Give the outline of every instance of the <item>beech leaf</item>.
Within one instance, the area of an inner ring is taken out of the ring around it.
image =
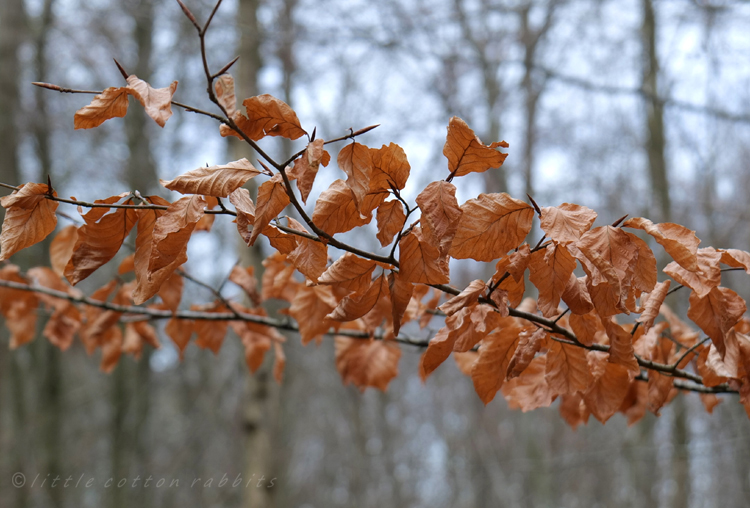
[[[459,221],[463,213],[455,197],[456,188],[453,184],[443,181],[431,182],[417,197],[416,201],[422,213],[421,226],[427,240],[439,249],[441,255],[446,255],[451,246],[459,225]]]
[[[463,176],[470,173],[483,172],[491,168],[500,168],[508,155],[498,151],[497,147],[507,148],[508,144],[504,142],[495,142],[490,145],[484,145],[474,132],[463,120],[457,117],[452,117],[449,123],[446,142],[443,149],[443,153],[448,160],[448,167],[452,176]]]
[[[182,251],[173,262],[156,271],[150,271],[149,266],[154,244],[153,232],[158,218],[164,215],[169,210],[147,209],[138,211],[138,220],[136,242],[136,249],[134,259],[134,269],[136,277],[136,286],[133,292],[133,301],[137,304],[141,304],[157,294],[162,284],[170,278],[175,269],[187,260],[186,250]],[[151,196],[145,199],[152,203],[163,206],[171,206],[169,202],[157,196]],[[173,325],[174,333],[186,331],[182,325]],[[191,198],[182,198],[186,201]]]
[[[644,302],[644,309],[640,316],[636,320],[644,325],[644,333],[647,333],[648,331],[653,325],[655,319],[659,314],[661,306],[665,299],[672,281],[668,280],[657,284],[653,291],[649,295],[648,299]]]
[[[206,196],[225,197],[241,187],[249,180],[260,174],[260,171],[253,167],[247,159],[244,158],[224,165],[196,168],[172,180],[160,180],[162,185],[168,189],[185,194],[200,194]]]
[[[350,321],[362,317],[373,308],[380,298],[388,294],[388,288],[385,276],[381,275],[373,281],[365,292],[348,296],[342,299],[337,306],[327,317],[337,321]]]
[[[475,390],[485,405],[492,401],[504,383],[509,363],[515,352],[519,340],[524,329],[519,326],[509,326],[494,332],[487,336],[479,349],[479,355],[471,370],[471,375]]]
[[[320,165],[327,166],[330,160],[330,155],[324,149],[324,141],[321,137],[310,143],[309,143],[303,154],[294,163],[293,169],[290,173],[290,177],[297,179],[297,184],[303,203],[307,204],[307,199],[311,190]]]
[[[569,243],[575,243],[580,239],[581,235],[589,230],[597,217],[597,213],[587,207],[575,204],[564,203],[557,207],[542,207],[540,225],[546,236],[559,244],[565,245]]]
[[[593,380],[588,364],[585,349],[551,340],[548,344],[545,378],[553,394],[567,395],[587,391]]]
[[[352,229],[369,223],[372,218],[372,213],[388,196],[387,192],[368,193],[358,209],[355,203],[353,193],[343,180],[335,180],[329,188],[321,193],[316,202],[312,217],[313,222],[329,235],[350,231]]]
[[[429,284],[444,284],[449,282],[449,269],[447,257],[441,256],[438,248],[427,242],[423,238],[421,228],[416,227],[406,234],[402,236],[399,242],[399,253],[400,273],[404,280],[409,282]]]
[[[372,167],[370,178],[370,192],[381,190],[389,191],[394,187],[399,190],[403,190],[410,175],[410,167],[404,150],[398,145],[391,142],[388,146],[383,145],[380,149],[370,148]]]
[[[705,297],[713,288],[718,287],[721,282],[721,273],[720,262],[722,254],[711,247],[699,249],[696,256],[697,262],[697,269],[693,271],[688,270],[676,262],[671,262],[665,267],[663,271],[679,283],[690,288],[701,297]]]
[[[74,120],[74,129],[88,129],[97,127],[107,120],[113,118],[120,118],[126,115],[128,107],[128,96],[130,92],[129,87],[109,87],[100,94],[96,95],[90,104],[80,109],[75,113]]]
[[[163,215],[158,217],[154,226],[152,239],[153,245],[148,265],[149,274],[171,265],[186,254],[188,242],[197,223],[204,214],[204,208],[207,202],[202,196],[194,195],[184,197],[170,205]]]
[[[678,264],[687,270],[693,272],[698,269],[696,255],[700,240],[695,236],[695,232],[685,227],[678,224],[666,223],[655,224],[647,219],[638,217],[630,219],[623,223],[623,227],[629,227],[643,230],[654,238]]]
[[[253,245],[258,236],[271,220],[277,217],[290,202],[281,174],[277,173],[274,177],[264,183],[259,187],[252,232],[248,241],[249,246]]]
[[[333,327],[339,323],[327,317],[338,305],[329,286],[303,286],[297,290],[288,313],[297,321],[302,341],[305,345],[327,333]]]
[[[156,89],[152,88],[148,83],[138,78],[134,74],[127,78],[129,92],[136,97],[144,108],[147,115],[153,119],[160,127],[164,127],[168,119],[172,116],[171,105],[172,98],[176,90],[178,82],[174,80],[169,87]]]
[[[369,148],[364,145],[354,142],[342,148],[338,155],[337,162],[339,166],[347,175],[346,185],[351,189],[356,206],[361,218],[368,213],[363,202],[370,188],[370,181],[373,165]]]
[[[502,257],[510,250],[518,247],[530,231],[534,214],[533,208],[529,205],[513,198],[504,192],[500,194],[480,194],[478,198],[469,200],[460,207],[463,212],[450,251],[450,256],[459,259],[466,259],[470,258],[479,261],[491,261]]]
[[[545,317],[557,316],[560,299],[564,292],[576,267],[576,261],[566,248],[560,245],[551,244],[544,249],[531,254],[529,264],[530,274],[529,279],[539,291],[538,302],[539,307]]]
[[[743,298],[729,288],[721,287],[714,287],[707,295],[702,297],[696,292],[691,293],[689,298],[690,306],[687,313],[688,317],[696,324],[709,336],[723,358],[726,351],[724,340],[727,333],[736,325],[747,310],[746,304]]]
[[[225,110],[228,117],[232,117],[236,111],[236,100],[234,79],[229,73],[225,73],[216,78],[214,86],[216,98]]]
[[[130,232],[138,217],[136,210],[119,208],[112,209],[106,208],[93,208],[83,216],[85,224],[79,228],[76,244],[71,258],[65,268],[64,275],[71,284],[75,285],[113,258],[119,250],[123,242]],[[97,200],[96,203],[107,204],[115,204],[128,194],[118,195],[102,200]]]
[[[291,107],[282,101],[268,94],[264,94],[246,99],[242,102],[246,109],[248,121],[252,124],[252,130],[248,137],[256,141],[265,136],[280,136],[294,140],[306,134],[305,130],[301,128],[298,117]]]
[[[322,275],[318,280],[319,284],[334,285],[352,293],[361,293],[371,286],[372,281],[371,276],[377,264],[373,261],[367,260],[347,252],[333,263]]]
[[[51,191],[53,196],[58,195],[45,184],[27,183],[11,194],[0,199],[0,205],[6,209],[0,236],[0,261],[6,260],[15,253],[41,241],[54,231],[57,223],[55,212],[58,206],[56,201],[46,199],[46,195]]]
[[[401,356],[401,350],[398,345],[391,341],[353,339],[348,337],[336,336],[335,341],[335,351],[336,367],[342,378],[344,384],[352,383],[362,391],[369,387],[373,387],[385,391],[391,380],[398,375],[398,363]]]
[[[378,208],[376,216],[378,229],[377,238],[383,247],[389,245],[397,234],[401,231],[405,223],[406,216],[401,202],[395,200],[383,202]]]

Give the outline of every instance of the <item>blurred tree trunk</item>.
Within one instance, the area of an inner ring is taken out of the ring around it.
[[[2,71],[0,75],[0,151],[3,155],[0,159],[0,177],[4,183],[9,183],[15,185],[21,183],[18,165],[18,153],[17,148],[19,144],[18,125],[21,104],[19,87],[20,65],[18,58],[18,52],[25,35],[25,19],[24,2],[20,0],[3,0],[0,4],[0,67]]]
[[[24,2],[20,0],[3,0],[0,4],[0,83],[0,164],[0,181],[15,185],[22,183],[20,177],[18,148],[20,137],[18,130],[21,100],[19,87],[20,65],[18,53],[25,36],[25,17]],[[0,454],[9,457],[12,469],[6,472],[11,475],[17,471],[30,475],[28,449],[24,449],[29,442],[26,431],[26,414],[24,400],[23,370],[18,355],[7,352],[8,332],[3,326],[0,348],[0,388],[0,413],[1,423],[10,425],[0,425],[0,443],[4,446],[0,450]],[[29,489],[8,489],[0,496],[0,501],[9,503],[14,500],[15,506],[22,507],[29,506]]]
[[[294,18],[294,12],[299,0],[284,0],[278,18],[276,25],[280,33],[280,39],[277,51],[277,55],[281,63],[282,69],[282,100],[291,105],[293,101],[292,94],[296,65],[295,54],[296,28]],[[283,155],[284,160],[292,155],[292,141],[282,137]]]
[[[642,0],[643,15],[641,31],[643,54],[643,64],[642,87],[645,93],[647,141],[645,146],[648,159],[649,175],[652,192],[652,202],[656,210],[651,211],[659,213],[657,220],[663,222],[669,222],[671,215],[671,205],[665,155],[664,110],[663,104],[659,98],[658,78],[659,68],[657,45],[657,25],[652,0]]]
[[[39,413],[43,415],[41,422],[41,439],[44,449],[41,455],[44,459],[42,469],[55,475],[64,473],[62,457],[62,435],[64,384],[62,373],[60,351],[41,336],[35,342],[35,368],[39,374],[33,377],[40,380],[38,405]],[[35,111],[32,120],[32,130],[41,172],[35,180],[43,183],[47,176],[52,174],[52,151],[50,122],[48,118],[47,91],[39,88],[35,88]],[[34,20],[35,70],[35,79],[42,82],[51,82],[46,54],[48,35],[53,25],[53,8],[54,0],[45,0],[39,18]],[[47,237],[33,252],[37,254],[34,264],[43,265],[48,263],[47,253],[51,238]],[[59,507],[63,506],[65,490],[61,489],[50,489],[49,495],[52,506]]]
[[[650,184],[652,192],[652,206],[651,215],[655,215],[657,220],[664,222],[670,222],[672,214],[665,152],[666,144],[664,125],[664,108],[659,96],[659,87],[658,26],[652,0],[643,0],[642,4],[643,14],[641,31],[643,54],[643,66],[642,86],[645,93],[646,111],[646,129],[647,135],[645,149],[648,155]],[[672,433],[673,449],[671,473],[674,490],[670,505],[676,508],[688,506],[690,495],[690,481],[688,447],[689,442],[688,409],[682,393],[671,403],[671,409],[674,413]],[[641,421],[641,429],[647,455],[644,462],[649,470],[643,472],[644,488],[650,489],[644,492],[646,499],[655,502],[651,494],[656,480],[656,458],[653,445],[653,424],[647,426]]]
[[[113,403],[112,442],[112,473],[116,482],[121,478],[132,478],[145,471],[150,451],[149,438],[144,430],[148,421],[151,392],[150,386],[151,376],[149,364],[151,349],[146,346],[140,359],[137,363],[123,356],[111,378]],[[126,168],[125,179],[130,190],[138,190],[144,195],[148,195],[158,188],[157,168],[152,153],[151,135],[153,124],[141,107],[130,107],[125,118],[125,126],[129,155]],[[151,58],[153,52],[154,10],[154,0],[141,0],[136,2],[126,2],[125,7],[127,14],[134,19],[132,36],[135,47],[134,55],[137,60],[126,66],[127,71],[150,83],[152,76]],[[154,489],[112,489],[112,505],[116,508],[151,505],[150,494]]]
[[[268,362],[254,375],[246,372],[246,396],[244,410],[244,477],[246,481],[253,478],[256,483],[263,475],[267,481],[275,476],[274,457],[272,448],[275,418],[275,395],[278,390],[274,386],[268,363]],[[239,0],[237,22],[240,34],[238,53],[240,58],[234,70],[235,80],[235,91],[239,108],[244,99],[259,94],[258,79],[263,63],[261,50],[264,34],[258,18],[258,12],[263,0]],[[244,506],[256,508],[267,508],[275,505],[274,490],[263,487],[244,489]],[[241,240],[238,246],[241,264],[245,266],[252,265],[259,280],[262,275],[263,252],[259,243],[249,249]],[[245,157],[255,164],[255,154],[245,142],[230,137],[229,144],[230,157],[235,160]],[[257,186],[252,179],[248,186],[253,197],[257,191]]]
[[[130,107],[125,118],[125,124],[129,154],[126,170],[126,180],[130,190],[139,190],[144,196],[159,188],[158,183],[157,167],[153,158],[150,133],[153,129],[153,122],[147,117],[143,107]],[[153,52],[154,14],[154,0],[139,0],[125,3],[128,13],[134,19],[134,28],[132,36],[135,47],[134,55],[137,59],[132,68],[127,68],[128,72],[136,75],[147,82],[151,82],[152,74],[151,60]],[[131,103],[135,100],[131,98]]]

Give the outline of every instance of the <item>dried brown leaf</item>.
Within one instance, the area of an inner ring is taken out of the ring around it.
[[[375,262],[361,258],[351,253],[347,252],[333,263],[323,274],[318,281],[321,284],[334,285],[343,289],[348,292],[357,293],[363,292],[372,285],[372,274],[376,266]]]
[[[544,329],[540,328],[532,333],[528,332],[522,334],[515,352],[508,365],[506,376],[507,380],[515,378],[522,374],[529,366],[534,358],[546,341],[547,334]]]
[[[517,326],[508,326],[492,333],[485,338],[479,349],[479,356],[471,369],[471,375],[475,390],[486,406],[493,399],[504,383],[509,363],[514,354],[524,328]]]
[[[321,137],[309,143],[303,154],[295,161],[290,177],[296,179],[302,201],[306,204],[309,194],[311,190],[320,165],[327,166],[330,160],[330,155],[324,149],[324,141]]]
[[[226,197],[241,187],[249,180],[262,173],[251,165],[248,160],[244,158],[239,160],[222,165],[207,167],[201,167],[183,174],[172,180],[160,180],[162,185],[168,189],[185,194],[200,194],[205,196]]]
[[[559,244],[564,245],[577,242],[583,234],[589,230],[593,224],[597,216],[596,212],[584,206],[568,203],[564,203],[557,207],[542,207],[541,212],[540,227],[548,238]]]
[[[447,257],[441,256],[438,248],[425,241],[420,227],[416,227],[406,234],[402,236],[399,242],[399,253],[400,273],[404,280],[409,282],[429,284],[443,284],[449,282],[449,269]]]
[[[149,263],[152,255],[153,245],[153,236],[154,228],[158,218],[165,214],[166,210],[138,210],[138,221],[134,262],[136,281],[136,287],[133,293],[133,301],[137,304],[141,304],[155,295],[159,290],[162,284],[170,278],[175,269],[187,260],[186,250],[181,253],[172,263],[154,272],[149,271]],[[156,196],[151,196],[147,198],[149,202],[163,206],[172,206],[165,200]]]
[[[370,193],[366,195],[358,210],[351,190],[343,180],[335,180],[327,190],[323,191],[317,199],[313,213],[312,220],[317,226],[330,235],[345,232],[370,222],[372,218],[372,213],[384,200],[389,195],[385,192]]]
[[[276,175],[261,185],[258,190],[257,203],[255,211],[255,218],[253,224],[253,229],[249,240],[248,245],[252,246],[258,236],[271,220],[277,217],[290,202],[281,173],[277,173]]]
[[[633,343],[633,336],[615,321],[614,318],[602,318],[602,323],[610,342],[609,358],[609,362],[619,364],[624,366],[636,374],[640,372],[640,368],[634,354]]]
[[[83,216],[85,224],[79,228],[77,241],[71,258],[66,266],[64,273],[71,285],[75,285],[113,258],[119,250],[123,242],[130,232],[138,217],[137,211],[132,209],[125,209],[93,208]],[[96,203],[114,204],[128,194],[118,195],[102,200],[97,200]]]
[[[414,284],[403,280],[399,272],[391,272],[388,276],[390,298],[392,305],[392,310],[393,330],[394,336],[398,336],[402,321],[414,293]]]
[[[499,194],[480,194],[478,198],[469,200],[461,206],[463,213],[460,220],[457,232],[450,249],[450,256],[459,259],[465,259],[469,258],[479,261],[491,261],[502,257],[510,250],[518,247],[530,231],[534,214],[533,208],[524,202],[514,199],[504,193]]]
[[[697,253],[697,269],[694,271],[689,271],[675,262],[670,263],[665,267],[663,271],[679,283],[692,289],[701,297],[705,297],[713,288],[718,287],[721,282],[721,273],[720,262],[722,254],[711,247],[699,249]]]
[[[471,282],[460,294],[453,297],[438,308],[449,316],[454,314],[463,308],[471,306],[477,303],[479,298],[487,288],[487,287],[483,280],[478,279]]]
[[[546,249],[537,251],[531,255],[529,265],[530,274],[529,279],[539,291],[538,302],[539,307],[545,317],[552,317],[558,314],[558,307],[561,297],[565,290],[576,267],[576,260],[563,245],[549,244]]]
[[[640,229],[652,236],[680,266],[691,272],[698,270],[696,255],[700,240],[695,236],[695,232],[685,227],[678,224],[666,223],[655,224],[646,218],[633,218],[626,221],[622,227],[627,227]]]
[[[384,247],[390,244],[394,238],[402,229],[406,220],[406,216],[400,201],[394,200],[384,202],[378,207],[376,216],[378,229],[377,238],[382,246]]]
[[[644,302],[644,309],[640,316],[636,320],[644,325],[644,333],[647,333],[649,329],[653,326],[655,318],[658,316],[662,305],[670,287],[671,281],[668,280],[657,284],[653,291],[649,295],[648,299]]]
[[[586,405],[591,412],[600,422],[604,423],[618,411],[630,388],[631,375],[627,368],[622,365],[606,361],[606,355],[594,352],[588,352],[589,365],[595,380],[583,396]]]
[[[130,92],[129,87],[109,87],[100,94],[96,95],[90,104],[80,109],[75,113],[74,120],[74,129],[88,129],[97,127],[110,118],[118,118],[126,116],[128,105],[128,96]]]
[[[370,148],[371,159],[373,163],[370,180],[370,192],[381,190],[389,191],[394,187],[399,190],[403,190],[410,174],[410,166],[404,151],[398,144],[390,143],[388,146],[384,145],[379,149]]]
[[[348,296],[342,299],[337,306],[327,317],[337,321],[350,321],[362,317],[373,308],[380,298],[387,296],[388,292],[388,288],[385,276],[381,275],[373,281],[365,292]]]
[[[46,184],[27,183],[11,194],[0,199],[0,205],[6,209],[0,236],[0,261],[6,260],[15,253],[41,241],[54,231],[57,223],[55,212],[58,207],[58,203],[45,197],[51,190]],[[57,195],[53,190],[52,195]]]
[[[401,356],[401,349],[392,341],[354,339],[348,337],[336,336],[335,341],[335,349],[336,367],[340,374],[344,384],[352,383],[362,391],[369,387],[373,387],[385,391],[391,380],[398,375],[398,363]]]
[[[552,340],[548,344],[548,348],[545,377],[552,393],[563,395],[569,395],[579,392],[585,392],[593,381],[587,359],[585,350],[579,347],[565,344]]]
[[[586,277],[577,278],[574,273],[572,273],[561,297],[573,314],[581,315],[588,314],[594,307],[586,286]]]
[[[148,267],[149,277],[154,273],[168,266],[173,266],[175,262],[186,255],[188,241],[197,223],[204,214],[204,209],[206,205],[206,201],[202,196],[195,195],[182,198],[169,205],[166,211],[156,219],[152,234],[152,247]]]
[[[490,145],[484,145],[474,132],[463,120],[457,117],[452,117],[449,123],[446,142],[443,149],[443,153],[448,160],[448,166],[452,176],[463,176],[470,173],[483,172],[491,168],[500,168],[508,155],[498,151],[497,147],[507,148],[508,144],[504,142],[495,142]]]
[[[268,94],[247,98],[243,102],[247,112],[247,119],[250,126],[248,131],[245,126],[240,126],[248,135],[252,139],[256,141],[265,136],[282,136],[289,139],[294,140],[306,134],[300,125],[299,119],[291,107],[282,101]]]
[[[370,188],[370,181],[373,165],[369,147],[358,143],[354,142],[343,147],[339,153],[337,160],[338,165],[347,175],[346,185],[351,189],[353,197],[361,218],[369,214],[369,212],[364,204],[365,197],[368,193]]]
[[[288,313],[297,321],[303,345],[307,345],[310,341],[318,339],[339,323],[327,317],[338,305],[329,286],[302,286],[297,290]]]
[[[236,100],[234,79],[230,74],[226,73],[217,77],[214,86],[216,98],[225,110],[228,117],[232,117],[236,111]]]
[[[171,105],[172,98],[176,90],[178,82],[174,80],[169,87],[156,89],[152,88],[148,83],[138,78],[134,74],[127,78],[129,93],[135,96],[144,108],[147,115],[151,117],[160,127],[164,127],[168,119],[172,116]]]
[[[705,332],[711,339],[723,358],[726,351],[724,340],[726,335],[739,321],[747,309],[744,299],[729,288],[721,287],[714,287],[706,296],[702,297],[695,292],[691,293],[689,299],[690,305],[687,316]]]

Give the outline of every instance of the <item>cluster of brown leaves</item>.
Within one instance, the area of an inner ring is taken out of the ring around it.
[[[229,199],[239,234],[249,246],[263,234],[276,251],[264,260],[260,288],[251,269],[234,268],[230,280],[244,289],[252,304],[248,307],[222,300],[192,310],[265,316],[262,303],[273,298],[290,303],[285,312],[296,321],[304,345],[336,330],[336,365],[345,383],[384,389],[396,374],[401,351],[397,344],[401,328],[412,320],[424,329],[436,314],[446,317],[421,357],[420,374],[424,380],[452,354],[486,404],[500,392],[510,405],[525,411],[546,406],[559,398],[561,415],[573,426],[586,422],[590,414],[603,422],[620,410],[634,423],[649,409],[656,413],[679,392],[675,380],[683,377],[707,393],[701,394],[709,412],[718,401],[710,387],[739,392],[742,403],[750,407],[750,328],[744,300],[721,284],[721,264],[750,271],[750,253],[701,247],[693,231],[679,225],[633,218],[620,225],[595,226],[596,211],[574,204],[538,208],[503,193],[482,194],[459,205],[454,179],[501,166],[507,155],[497,150],[507,143],[483,144],[464,121],[454,117],[447,126],[445,179],[427,184],[411,209],[400,195],[409,180],[410,166],[403,150],[396,143],[374,149],[352,140],[339,151],[336,164],[345,175],[318,196],[306,226],[292,218],[278,219],[291,204],[301,210],[295,191],[306,204],[318,172],[331,162],[323,139],[312,139],[290,167],[259,171],[246,159],[190,171],[162,185],[184,196],[171,203],[157,196],[144,197],[127,193],[100,200],[83,217],[83,226],[60,229],[50,247],[51,268],[34,268],[25,275],[8,263],[0,271],[1,280],[27,283],[80,296],[74,286],[112,259],[135,227],[135,251],[119,265],[119,277],[93,293],[91,299],[113,303],[112,310],[78,305],[65,299],[0,287],[0,309],[13,335],[12,348],[33,339],[34,309],[41,303],[54,310],[42,333],[64,350],[77,334],[89,352],[102,348],[102,369],[111,370],[122,352],[138,355],[145,341],[158,348],[157,331],[144,320],[121,325],[122,306],[140,305],[175,312],[180,305],[184,280],[177,269],[187,261],[187,244],[194,232],[210,229],[214,215],[205,214]],[[236,109],[232,77],[223,74],[216,82],[216,96],[228,116],[220,135],[259,140],[269,135],[295,139],[307,135],[291,107],[268,94],[244,100],[245,114]],[[275,349],[277,378],[283,369],[283,338],[273,327],[236,319],[214,321],[171,318],[165,329],[182,353],[195,333],[195,345],[217,352],[229,327],[242,339],[251,371],[259,367],[272,344]],[[55,228],[56,194],[47,185],[28,183],[0,202],[7,212],[0,239],[3,260],[48,236]],[[158,91],[131,75],[127,87],[107,89],[76,114],[76,127],[89,128],[126,113],[128,95],[134,95],[161,126],[170,116],[169,104],[176,85]],[[663,272],[690,291],[688,316],[708,339],[679,319],[664,303],[672,280],[658,281],[656,258],[644,237],[649,234],[674,259]],[[375,216],[378,240],[389,256],[366,253],[337,241],[345,253],[333,261],[328,248],[335,235],[369,224]],[[449,287],[451,258],[495,263],[495,273],[487,282],[477,278],[461,292]],[[526,243],[536,215],[547,242]],[[255,201],[243,185],[260,174],[270,177],[259,185]],[[527,281],[536,289],[538,299],[524,298]],[[421,217],[407,226],[408,218],[418,210]],[[639,315],[625,323],[621,315]]]

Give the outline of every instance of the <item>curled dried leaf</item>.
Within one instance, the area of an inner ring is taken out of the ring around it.
[[[446,142],[443,149],[443,153],[448,160],[448,166],[452,176],[463,176],[470,173],[483,172],[491,168],[500,168],[508,155],[495,149],[500,147],[507,148],[508,144],[504,142],[495,142],[490,145],[484,145],[471,128],[461,119],[457,117],[452,117],[449,123]]]
[[[135,96],[144,108],[147,115],[153,119],[160,127],[164,127],[168,119],[172,116],[171,105],[172,98],[176,90],[178,82],[174,80],[169,87],[155,89],[149,84],[133,75],[127,78],[129,93]]]

